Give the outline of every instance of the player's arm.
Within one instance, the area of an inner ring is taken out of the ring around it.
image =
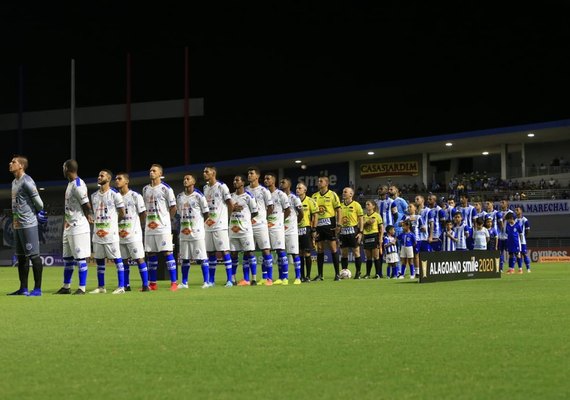
[[[93,210],[92,209],[91,204],[90,202],[86,202],[81,205],[82,210],[87,219],[90,224],[93,224],[94,222]]]
[[[175,204],[169,207],[170,218],[173,219],[175,217],[177,210],[177,208]]]

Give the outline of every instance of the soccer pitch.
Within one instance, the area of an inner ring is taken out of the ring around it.
[[[505,275],[501,278],[421,284],[406,280],[332,280],[333,266],[325,265],[325,281],[298,285],[223,288],[224,272],[219,266],[217,287],[201,289],[201,271],[193,265],[190,274],[190,289],[170,293],[167,282],[159,282],[159,291],[143,293],[135,291],[121,295],[109,294],[116,284],[115,267],[107,267],[108,294],[77,296],[51,294],[61,286],[62,267],[45,268],[43,297],[4,296],[19,287],[16,268],[0,268],[1,360],[0,398],[7,399],[116,398],[149,399],[177,398],[258,399],[569,399],[568,361],[570,357],[570,264],[534,264],[532,274]],[[96,269],[90,266],[87,290],[96,287]],[[136,267],[130,272],[133,288],[141,286]],[[77,270],[71,287],[77,288]]]

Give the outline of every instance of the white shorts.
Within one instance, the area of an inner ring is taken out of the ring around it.
[[[245,236],[234,238],[230,238],[230,252],[252,251],[256,250],[255,249],[255,244],[252,232],[250,234]]]
[[[256,248],[260,250],[266,249],[270,249],[271,245],[269,237],[268,229],[266,225],[265,225],[261,227],[263,228],[254,228],[253,230],[253,234]]]
[[[63,240],[63,249],[62,254],[64,258],[72,257],[75,259],[86,259],[91,257],[91,236],[90,232],[83,233],[77,234],[66,234],[64,231]]]
[[[395,263],[399,262],[399,258],[397,253],[395,251],[394,253],[390,253],[385,255],[385,262],[389,264]]]
[[[145,251],[148,253],[156,253],[166,251],[170,252],[173,251],[173,242],[171,233],[162,233],[164,234],[152,235],[145,235]]]
[[[208,258],[207,255],[205,241],[203,240],[179,240],[179,255],[180,259],[185,260],[205,260]]]
[[[144,247],[142,241],[136,241],[128,243],[120,244],[120,250],[121,256],[124,260],[128,259],[137,260],[145,257]]]
[[[287,254],[292,254],[296,255],[299,254],[299,235],[286,235],[285,238],[285,249]]]
[[[205,243],[207,252],[224,251],[229,251],[230,246],[229,245],[229,238],[227,230],[221,230],[217,231],[205,231]]]
[[[414,258],[413,247],[411,246],[402,246],[400,250],[400,258]]]
[[[272,229],[270,230],[269,231],[269,236],[272,250],[283,249],[284,251],[285,247],[285,238],[284,229]]]
[[[93,257],[96,259],[102,259],[106,258],[114,260],[121,257],[119,245],[119,242],[108,243],[104,244],[93,242]]]

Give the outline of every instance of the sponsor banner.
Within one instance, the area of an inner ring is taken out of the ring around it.
[[[289,168],[284,170],[284,176],[289,177],[292,182],[292,188],[291,190],[294,194],[297,182],[304,182],[308,189],[306,193],[310,196],[318,190],[318,178],[321,176],[329,176],[329,188],[334,191],[340,194],[342,192],[343,188],[349,186],[348,171],[348,163],[338,163],[336,164],[331,164],[321,165],[318,167],[306,167],[305,169],[297,168]]]
[[[42,263],[45,267],[56,266],[63,266],[63,258],[62,254],[49,254],[42,253],[40,256]],[[14,255],[12,258],[12,264],[14,267],[17,263],[17,257]],[[31,261],[30,264],[31,266]]]
[[[565,257],[570,257],[570,247],[541,247],[539,248],[532,248],[528,249],[528,253],[530,258],[532,262],[542,262],[541,259],[546,259],[549,257],[558,257],[556,258]]]
[[[38,225],[38,230],[40,249],[46,253],[57,253],[61,252],[62,246],[63,224],[63,216],[61,215],[55,216],[50,214],[47,224]],[[5,218],[3,221],[3,245],[6,247],[14,247],[14,242],[12,224],[12,218]]]
[[[360,164],[360,177],[364,179],[369,178],[384,177],[407,176],[419,176],[419,161],[393,161],[395,162],[373,163]]]
[[[479,251],[427,252],[420,252],[420,283],[426,283],[442,281],[489,278],[500,278],[501,274],[499,271],[499,251],[494,251],[483,250]]]
[[[562,200],[538,200],[516,201],[509,201],[509,208],[514,211],[515,207],[521,206],[524,215],[559,215],[570,214],[570,200],[560,199]],[[500,210],[500,203],[496,201],[495,206]]]
[[[553,263],[566,262],[570,262],[570,256],[562,256],[558,257],[554,256],[544,256],[539,258],[539,263]]]

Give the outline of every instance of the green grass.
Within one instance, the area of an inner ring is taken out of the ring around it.
[[[287,287],[223,287],[224,271],[218,269],[218,287],[200,290],[201,272],[193,265],[189,290],[168,292],[168,282],[161,282],[158,292],[76,296],[50,295],[61,286],[62,268],[46,268],[43,297],[0,296],[0,355],[1,363],[0,398],[5,399],[117,398],[148,399],[177,398],[258,399],[567,399],[570,395],[568,372],[570,319],[570,264],[533,265],[533,273],[490,279],[420,284],[400,280],[332,281],[332,266],[326,266],[326,281]],[[0,268],[0,293],[7,293],[18,288],[16,268]],[[108,290],[117,283],[113,267],[107,269]],[[95,288],[96,269],[89,268],[88,290]],[[136,268],[133,272],[133,286],[140,285]],[[78,279],[75,271],[73,290]]]

